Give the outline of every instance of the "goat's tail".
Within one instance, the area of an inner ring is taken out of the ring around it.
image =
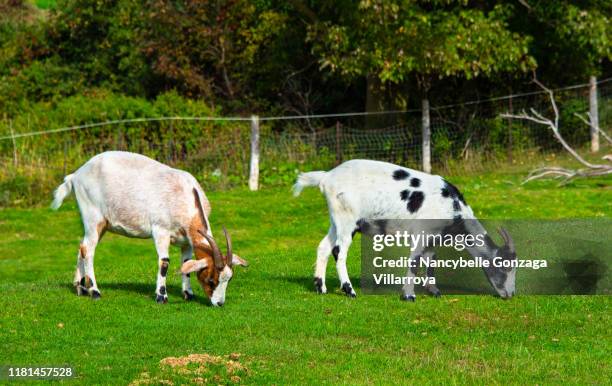
[[[316,186],[320,186],[322,180],[326,176],[327,172],[323,171],[312,171],[314,172],[301,173],[298,177],[296,182],[293,187],[293,195],[297,197],[300,194],[304,187]]]
[[[64,199],[72,192],[73,186],[72,182],[73,174],[69,174],[64,178],[64,182],[59,186],[56,189],[54,193],[54,199],[51,205],[52,210],[57,210],[61,205]]]

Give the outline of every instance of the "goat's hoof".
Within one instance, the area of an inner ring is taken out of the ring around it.
[[[84,287],[80,285],[76,285],[75,287],[76,291],[76,295],[79,296],[89,296],[89,294],[88,290]]]
[[[349,297],[354,298],[356,297],[356,294],[351,286],[351,284],[347,282],[346,282],[344,283],[343,283],[341,288],[344,293]]]
[[[440,298],[441,296],[441,295],[440,291],[436,291],[438,292],[434,292],[433,291],[432,296],[436,298]]]
[[[315,289],[318,294],[326,294],[327,292],[327,290],[321,278],[317,277],[314,278],[314,283]]]
[[[416,296],[414,295],[401,294],[400,298],[402,301],[415,302],[416,298]]]
[[[184,299],[184,300],[188,301],[193,300],[194,296],[194,294],[187,291],[183,291]]]
[[[156,302],[159,304],[166,304],[168,301],[168,297],[164,295],[159,295],[159,293],[156,297]]]
[[[76,290],[77,297],[78,296],[88,296],[89,292],[86,286],[85,277],[82,277],[80,280],[73,283]]]
[[[96,290],[92,290],[91,292],[91,296],[93,300],[97,300],[101,298],[101,296],[100,292]]]

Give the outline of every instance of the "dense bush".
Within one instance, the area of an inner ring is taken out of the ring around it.
[[[115,123],[121,120],[161,117],[214,117],[218,112],[211,109],[204,103],[185,98],[174,92],[164,93],[152,100],[118,94],[102,89],[94,89],[84,95],[68,97],[53,103],[41,102],[29,106],[27,111],[8,120],[0,120],[0,136],[34,131],[47,131],[109,121],[113,124],[20,138],[13,141],[8,140],[0,141],[0,206],[39,203],[48,197],[65,175],[72,172],[93,155],[108,150],[123,150],[141,153],[171,165],[190,171],[208,189],[247,185],[250,139],[250,121],[167,120]],[[262,147],[261,180],[264,185],[285,184],[294,179],[297,171],[313,167],[326,168],[334,161],[328,150],[316,148],[296,137],[285,139],[269,125],[261,124]]]

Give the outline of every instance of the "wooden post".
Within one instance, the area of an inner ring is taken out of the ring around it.
[[[249,180],[248,184],[251,191],[255,191],[258,190],[259,166],[259,138],[260,134],[259,125],[259,120],[258,116],[251,116],[251,146],[250,169]]]
[[[13,163],[14,161],[14,166],[17,167],[18,163],[18,156],[16,142],[14,131],[12,125],[12,120],[9,120],[9,125],[12,139],[13,149],[13,159],[14,157]]]
[[[591,152],[595,153],[599,151],[599,124],[598,109],[597,86],[597,81],[595,76],[591,76],[589,80],[589,120],[591,123],[590,127],[591,145]]]
[[[341,124],[337,120],[336,125],[336,165],[339,165],[342,161],[342,152],[341,139],[342,135],[341,130]]]
[[[424,172],[429,173],[431,172],[431,139],[430,116],[430,112],[429,101],[426,96],[422,100],[422,168]]]

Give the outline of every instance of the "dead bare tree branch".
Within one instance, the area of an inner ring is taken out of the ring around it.
[[[561,186],[567,183],[572,179],[579,177],[591,177],[612,174],[612,166],[608,165],[594,164],[586,160],[569,145],[562,136],[559,131],[559,111],[555,101],[553,91],[549,89],[536,79],[534,74],[533,82],[547,93],[554,113],[554,119],[547,118],[542,114],[531,107],[529,114],[523,110],[518,114],[505,113],[500,116],[504,118],[520,119],[534,122],[546,126],[551,129],[555,138],[563,147],[568,152],[579,162],[586,167],[584,168],[575,170],[558,167],[549,167],[539,168],[531,171],[523,183],[524,184],[530,181],[546,177],[562,178]],[[601,132],[600,128],[596,128]]]
[[[608,142],[612,144],[612,138],[604,131],[599,127],[597,125],[593,125],[591,117],[591,114],[587,112],[586,114],[585,114],[587,118],[586,117],[580,114],[576,113],[573,114],[585,123],[590,127],[592,127],[595,131],[600,133]]]

